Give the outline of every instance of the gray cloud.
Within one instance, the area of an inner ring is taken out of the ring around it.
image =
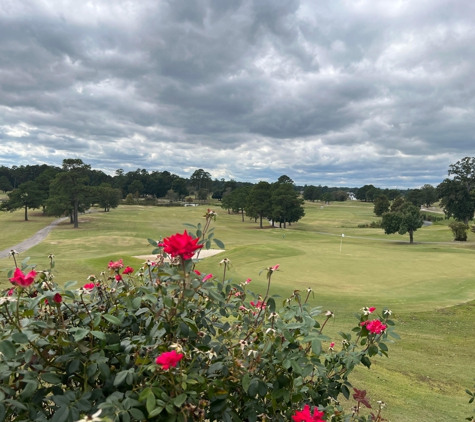
[[[104,1],[85,2],[31,0],[0,3],[0,161],[5,165],[40,163],[60,164],[63,158],[74,156],[112,174],[116,168],[166,170],[188,177],[196,168],[205,168],[215,177],[233,177],[239,180],[273,180],[285,173],[299,183],[359,186],[370,182],[381,186],[415,187],[427,183],[437,184],[445,177],[448,165],[463,157],[475,155],[475,82],[473,78],[475,50],[475,5],[468,1],[424,0],[417,2],[372,1],[244,0]]]

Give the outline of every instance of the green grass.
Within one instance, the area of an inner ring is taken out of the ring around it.
[[[224,257],[230,258],[233,266],[226,275],[239,282],[252,277],[251,289],[264,292],[266,275],[258,273],[266,267],[280,263],[280,270],[273,277],[272,292],[287,298],[295,289],[303,291],[310,286],[316,292],[312,302],[335,312],[336,320],[326,328],[327,334],[337,342],[339,330],[348,330],[356,321],[352,315],[364,306],[388,307],[393,310],[401,340],[390,346],[390,358],[376,358],[371,370],[358,369],[353,378],[355,387],[367,389],[372,400],[383,400],[389,404],[384,415],[393,421],[462,421],[472,410],[464,390],[472,387],[475,370],[470,363],[475,344],[471,322],[474,309],[475,283],[470,272],[473,260],[475,234],[469,233],[469,242],[455,243],[445,221],[418,230],[415,234],[416,245],[408,245],[408,235],[385,235],[381,229],[360,229],[356,225],[378,220],[372,212],[372,204],[346,202],[321,208],[321,204],[306,204],[306,217],[286,230],[273,228],[259,229],[258,224],[221,210],[216,223],[216,236],[225,243],[227,251],[198,263],[198,269],[220,276],[223,269],[218,262]],[[149,254],[152,248],[145,239],[163,237],[185,229],[182,222],[203,222],[204,207],[174,208],[123,206],[109,213],[98,212],[81,216],[80,229],[75,229],[65,223],[54,229],[44,242],[27,252],[39,266],[46,266],[48,254],[55,253],[57,263],[56,280],[61,283],[74,278],[82,285],[88,275],[104,270],[109,260],[123,258],[126,264],[137,268],[141,261],[131,256]],[[33,225],[13,219],[15,214],[0,214],[0,228],[2,232],[24,237]],[[0,260],[0,268],[12,267],[11,259]],[[4,275],[1,283],[6,287],[9,283]]]
[[[0,228],[2,235],[0,238],[0,250],[4,250],[17,244],[31,236],[41,229],[49,224],[57,218],[44,216],[41,211],[35,210],[29,210],[28,215],[29,221],[24,220],[24,210],[19,210],[14,212],[0,212]]]

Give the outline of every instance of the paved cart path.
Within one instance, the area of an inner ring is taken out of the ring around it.
[[[68,217],[64,217],[56,220],[51,223],[47,226],[35,233],[34,235],[18,244],[12,246],[0,252],[0,258],[4,258],[7,257],[12,249],[20,253],[24,252],[42,242],[47,236],[51,230],[61,222],[70,218]]]

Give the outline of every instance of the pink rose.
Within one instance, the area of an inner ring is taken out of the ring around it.
[[[109,262],[108,267],[110,269],[120,269],[124,267],[122,258],[120,260],[115,262],[111,261]]]
[[[170,352],[165,352],[160,355],[156,358],[156,364],[161,366],[163,370],[167,370],[171,367],[176,367],[178,363],[184,356],[183,354],[180,354],[173,350]]]
[[[9,279],[12,283],[17,285],[23,288],[28,287],[34,282],[34,277],[38,274],[34,271],[29,272],[26,276],[19,268],[16,268],[13,277]]]
[[[209,275],[204,276],[202,280],[204,282],[212,278],[214,276],[211,274],[207,274]]]

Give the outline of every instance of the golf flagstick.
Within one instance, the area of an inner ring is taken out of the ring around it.
[[[341,235],[340,250],[340,254],[342,250],[342,244],[343,238],[346,236],[343,234]]]

